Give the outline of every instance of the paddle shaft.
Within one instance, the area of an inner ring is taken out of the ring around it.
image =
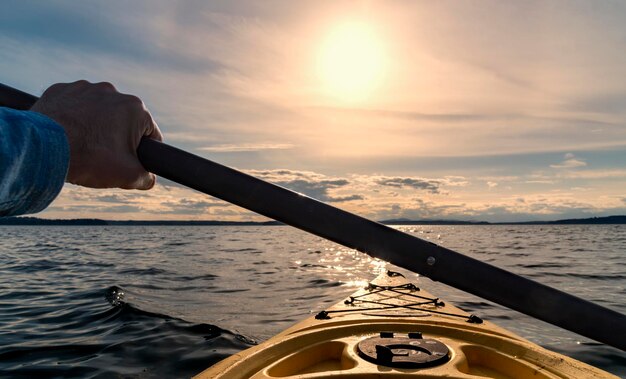
[[[310,198],[160,142],[144,138],[137,149],[139,159],[147,170],[160,176],[271,218],[391,263],[491,301],[598,341],[626,351],[626,316],[611,310],[442,247]],[[36,97],[0,84],[0,105],[18,109],[28,109],[36,101]]]

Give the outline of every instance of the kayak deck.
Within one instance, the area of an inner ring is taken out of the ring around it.
[[[263,343],[234,355],[214,365],[198,375],[197,379],[220,378],[236,379],[309,378],[438,378],[442,377],[463,379],[494,378],[618,378],[613,375],[573,359],[545,349],[499,327],[444,302],[409,282],[401,274],[390,271],[379,276],[364,289],[358,291],[347,299],[318,314],[295,325]]]

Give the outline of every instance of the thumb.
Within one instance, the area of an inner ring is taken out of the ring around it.
[[[123,189],[128,189],[147,190],[152,189],[156,183],[156,175],[148,172],[142,169],[141,171],[134,175],[134,180],[127,181],[119,187]]]

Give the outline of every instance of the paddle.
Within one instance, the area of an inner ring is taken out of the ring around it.
[[[168,179],[271,218],[381,259],[449,285],[595,340],[626,351],[626,316],[614,311],[522,277],[391,228],[331,206],[303,195],[261,180],[160,142],[144,138],[137,149],[139,159],[147,170]],[[20,109],[28,109],[38,99],[34,96],[0,84],[0,105]]]

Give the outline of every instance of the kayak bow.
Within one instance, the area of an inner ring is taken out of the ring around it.
[[[568,357],[545,349],[493,324],[482,320],[440,300],[406,280],[401,274],[389,272],[382,274],[368,286],[316,316],[303,321],[261,344],[234,355],[214,365],[198,375],[195,379],[270,379],[279,378],[304,379],[341,378],[366,379],[381,378],[398,379],[411,377],[472,379],[487,378],[538,378],[543,379],[566,378],[618,378],[613,375]]]

